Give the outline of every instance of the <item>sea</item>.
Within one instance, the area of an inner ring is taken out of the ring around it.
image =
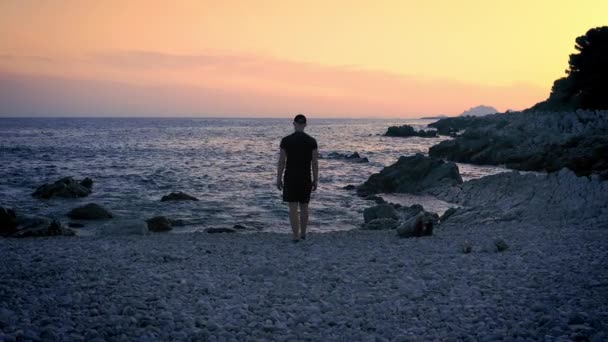
[[[15,208],[17,215],[55,218],[68,223],[67,212],[74,207],[88,203],[97,203],[110,210],[117,219],[146,219],[160,215],[184,222],[185,226],[174,228],[173,233],[198,231],[210,228],[244,226],[247,231],[290,232],[287,208],[275,183],[280,139],[294,131],[290,118],[0,118],[0,206]],[[434,120],[395,119],[324,119],[310,118],[306,132],[317,140],[321,157],[333,152],[348,154],[355,152],[369,159],[369,163],[353,163],[345,160],[321,158],[319,162],[319,187],[312,195],[309,230],[315,232],[355,229],[363,223],[363,210],[373,204],[357,196],[354,191],[343,190],[344,185],[360,185],[372,174],[395,162],[399,157],[420,153],[427,154],[431,146],[449,138],[399,138],[383,136],[389,126],[408,124],[417,129],[423,129]],[[54,198],[45,200],[30,196],[38,186],[55,181],[66,176],[71,176],[78,180],[88,177],[94,180],[92,195],[75,199]],[[449,205],[427,196],[393,195],[385,196],[405,206],[420,202],[428,210],[441,212]],[[468,180],[506,171],[502,167],[458,164],[463,179]],[[161,202],[161,197],[177,190],[196,197],[201,201]],[[98,223],[89,223],[81,231],[91,231]]]

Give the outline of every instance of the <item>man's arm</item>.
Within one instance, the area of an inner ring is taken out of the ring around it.
[[[314,191],[317,189],[318,181],[318,149],[314,149],[312,152],[312,166],[313,176],[312,191]]]
[[[278,190],[282,190],[283,186],[282,178],[284,169],[285,167],[287,153],[286,153],[285,149],[281,148],[280,150],[280,154],[277,169],[277,178],[276,182]]]

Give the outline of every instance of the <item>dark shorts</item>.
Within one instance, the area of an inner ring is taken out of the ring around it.
[[[290,202],[309,203],[312,189],[312,183],[310,178],[300,177],[297,178],[293,177],[285,177],[283,187],[283,201]]]

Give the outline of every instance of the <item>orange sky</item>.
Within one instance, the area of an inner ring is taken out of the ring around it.
[[[482,104],[494,106],[500,110],[525,108],[546,98],[553,81],[563,76],[569,54],[573,52],[574,39],[591,28],[607,24],[608,1],[486,1],[310,1],[187,1],[67,0],[63,1],[3,0],[0,4],[0,116],[48,115],[143,116],[289,116],[298,111],[321,117],[414,117],[442,113],[455,115],[470,107]]]

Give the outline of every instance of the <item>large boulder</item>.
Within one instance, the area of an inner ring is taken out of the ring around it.
[[[161,202],[170,201],[199,201],[197,198],[180,191],[181,192],[173,192],[168,195],[166,195],[161,198]]]
[[[108,219],[113,217],[111,213],[107,210],[101,206],[94,203],[90,203],[73,209],[66,215],[72,219],[81,220],[95,220]]]
[[[157,216],[147,220],[146,221],[149,231],[154,232],[164,232],[172,230],[172,221],[167,218],[163,216]]]
[[[0,207],[0,236],[8,235],[15,232],[17,228],[17,219],[16,214],[14,210],[8,208]]]
[[[404,125],[400,126],[393,126],[389,127],[384,135],[391,137],[423,137],[428,138],[437,137],[437,132],[433,130],[422,130],[416,131],[412,126],[408,125]]]
[[[421,154],[417,154],[410,157],[401,156],[396,163],[384,168],[381,172],[371,175],[367,181],[358,188],[358,194],[362,196],[377,193],[414,193],[429,192],[433,189],[449,187],[462,184],[463,182],[456,164],[450,162],[446,162],[438,158],[427,157]]]
[[[367,223],[373,220],[380,219],[387,219],[398,220],[399,216],[397,212],[393,206],[389,204],[380,204],[375,206],[364,209],[364,222]]]
[[[79,182],[75,181],[72,177],[65,177],[51,184],[45,184],[37,188],[32,194],[32,196],[45,199],[49,199],[53,197],[75,198],[88,196],[92,191],[93,182],[89,177]]]

